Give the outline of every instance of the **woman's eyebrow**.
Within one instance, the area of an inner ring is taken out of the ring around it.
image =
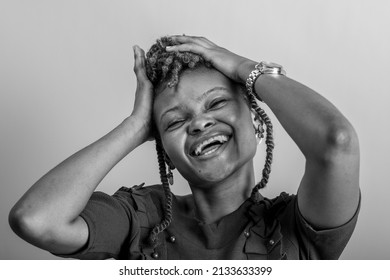
[[[208,90],[201,95],[201,96],[196,99],[197,101],[201,101],[205,99],[208,95],[215,91],[220,91],[220,90],[224,91],[228,91],[229,90],[225,87],[221,86],[217,86],[213,88]]]
[[[169,109],[162,113],[161,117],[160,118],[160,122],[166,114],[170,112],[177,111],[181,109],[181,106],[177,105]]]

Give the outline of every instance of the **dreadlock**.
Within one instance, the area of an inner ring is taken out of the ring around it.
[[[194,69],[200,66],[212,67],[209,62],[207,62],[202,56],[189,52],[167,52],[165,47],[169,46],[178,45],[172,38],[166,37],[161,37],[150,49],[146,55],[146,71],[149,79],[155,87],[159,85],[166,85],[169,87],[174,87],[179,81],[180,74],[186,70],[190,69]]]
[[[150,49],[146,55],[146,73],[149,79],[155,88],[162,86],[174,87],[178,84],[180,75],[185,71],[195,69],[201,66],[212,68],[211,64],[201,56],[197,54],[189,52],[167,52],[166,47],[178,44],[169,37],[161,37]],[[260,182],[256,184],[251,193],[251,201],[258,204],[260,200],[259,190],[265,187],[268,182],[271,170],[271,166],[273,155],[274,144],[273,137],[273,127],[271,121],[263,109],[258,106],[256,99],[252,94],[247,94],[246,99],[249,105],[256,113],[262,130],[264,125],[266,126],[266,155],[265,164],[262,173],[262,178]],[[160,176],[165,197],[164,217],[162,221],[153,228],[148,239],[155,248],[158,242],[158,234],[164,231],[170,224],[172,220],[172,194],[170,190],[166,170],[166,164],[165,152],[160,137],[156,134],[156,147]]]

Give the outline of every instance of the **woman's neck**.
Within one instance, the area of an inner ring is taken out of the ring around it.
[[[252,160],[238,170],[220,182],[209,184],[205,184],[201,186],[190,184],[194,199],[195,205],[195,212],[198,218],[208,224],[216,222],[222,218],[238,209],[243,202],[248,199],[255,184],[254,170]]]

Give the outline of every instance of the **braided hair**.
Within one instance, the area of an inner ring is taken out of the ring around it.
[[[178,84],[180,75],[186,71],[195,69],[199,67],[204,66],[212,69],[212,65],[201,56],[197,54],[189,52],[167,52],[166,47],[178,44],[169,37],[161,37],[150,49],[146,55],[146,73],[149,79],[155,88],[163,86],[174,87]],[[246,94],[245,96],[249,106],[256,113],[256,117],[260,123],[260,129],[262,135],[264,132],[263,126],[266,125],[266,155],[265,164],[262,173],[262,180],[254,186],[250,198],[253,203],[260,203],[260,198],[259,189],[264,188],[268,182],[271,170],[271,166],[273,155],[274,144],[273,137],[273,127],[271,121],[265,111],[258,105],[255,97],[251,94]],[[155,248],[158,244],[158,234],[164,231],[170,224],[172,220],[172,194],[169,187],[168,178],[166,168],[167,161],[161,139],[156,131],[155,135],[156,147],[160,176],[163,188],[165,198],[164,217],[162,221],[153,228],[148,239]],[[246,93],[246,89],[242,85],[242,91]]]

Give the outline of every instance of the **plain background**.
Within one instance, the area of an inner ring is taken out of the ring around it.
[[[361,176],[362,207],[356,229],[341,259],[390,259],[390,228],[388,216],[390,212],[388,175],[390,170],[389,95],[390,1],[335,1],[276,1],[213,1],[209,0],[143,1],[14,1],[0,1],[0,243],[0,259],[57,259],[54,256],[23,241],[12,232],[8,224],[8,212],[28,188],[46,172],[68,156],[99,138],[112,129],[131,113],[136,82],[133,72],[132,46],[137,44],[147,50],[159,36],[171,34],[201,35],[237,53],[255,60],[273,61],[284,65],[289,76],[315,89],[339,108],[353,124],[359,135],[361,151]],[[270,184],[262,194],[271,198],[283,191],[295,193],[303,172],[304,160],[299,150],[283,130],[275,118],[271,114],[275,129],[276,148]],[[154,143],[149,141],[119,163],[97,188],[111,194],[122,185],[130,186],[144,182],[151,184],[159,182]],[[175,173],[175,184],[172,189],[177,194],[188,193],[186,183]],[[262,144],[256,157],[258,180],[263,162],[264,148]]]

